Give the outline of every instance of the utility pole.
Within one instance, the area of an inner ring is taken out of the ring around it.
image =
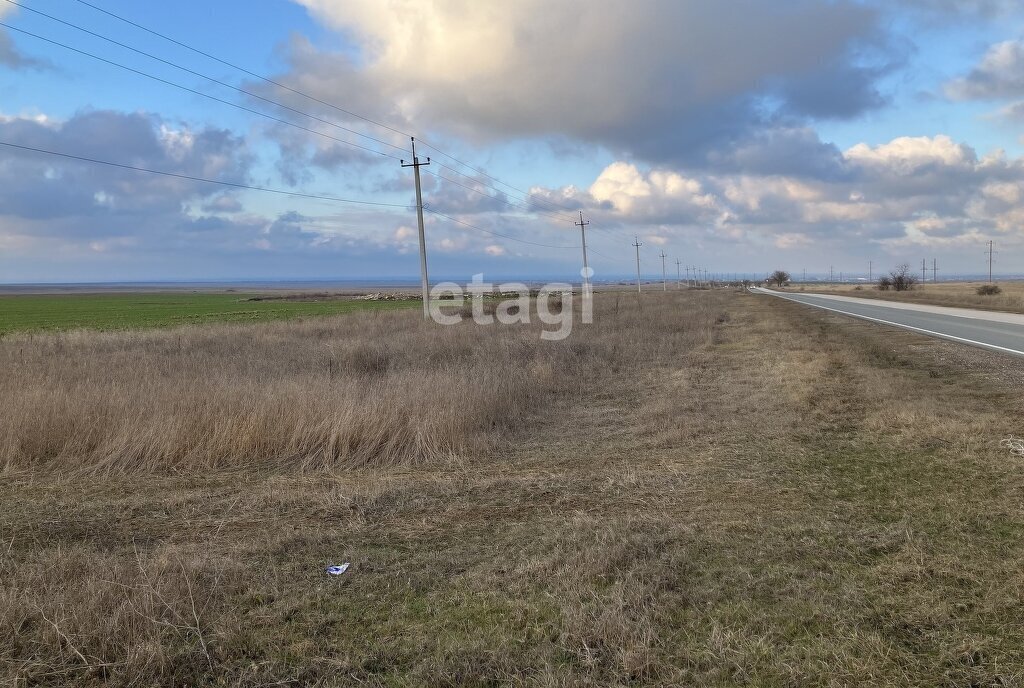
[[[663,250],[659,253],[662,260],[663,266],[663,291],[667,291],[666,262],[665,264],[666,256]]]
[[[806,268],[804,268],[803,271],[802,282],[806,283],[807,279],[806,278]]]
[[[429,319],[430,314],[429,307],[429,285],[426,256],[424,222],[420,167],[430,164],[430,158],[424,163],[419,162],[415,149],[415,138],[411,137],[413,158],[411,163],[407,164],[403,160],[399,160],[402,167],[413,167],[414,171],[417,211],[420,256],[422,303],[424,319]]]
[[[992,283],[993,279],[992,273],[993,257],[993,241],[990,240],[988,249],[989,277],[989,283]]]
[[[933,283],[937,282],[937,259],[933,258],[933,266],[932,270],[933,274]]]
[[[833,266],[830,265],[830,286],[834,286],[834,270]]]
[[[590,274],[588,263],[587,254],[585,230],[585,227],[591,223],[588,221],[584,221],[582,211],[579,211],[580,221],[574,224],[580,227],[581,233],[583,260],[583,292],[584,294],[588,293]]]
[[[639,249],[643,244],[639,241],[637,236],[635,236],[635,241],[633,245],[635,247],[636,251],[637,280],[638,296],[642,293],[641,282],[640,264]]]
[[[873,261],[869,261],[869,282],[873,282]]]
[[[676,261],[677,267],[677,289],[681,289],[682,280],[681,275],[681,262],[677,257]]]
[[[926,265],[926,259],[922,259],[922,283],[926,282],[926,274],[927,270]]]

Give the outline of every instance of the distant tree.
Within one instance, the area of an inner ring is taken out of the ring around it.
[[[888,275],[884,275],[879,278],[877,286],[879,290],[884,291],[888,291],[892,286],[892,279]]]
[[[776,270],[769,276],[768,281],[770,284],[774,284],[780,287],[784,286],[791,281],[791,277],[789,273],[783,270]]]
[[[914,288],[918,280],[914,273],[911,269],[908,264],[902,264],[890,273],[892,285],[892,289],[896,291],[908,291]]]

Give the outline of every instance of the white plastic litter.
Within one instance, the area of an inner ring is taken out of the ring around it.
[[[340,565],[332,566],[328,567],[326,571],[329,575],[333,575],[335,576],[344,574],[350,567],[350,563],[347,562]]]
[[[1000,446],[1009,449],[1010,452],[1015,455],[1024,457],[1024,439],[1015,437],[1011,435],[1006,439],[1000,440]]]

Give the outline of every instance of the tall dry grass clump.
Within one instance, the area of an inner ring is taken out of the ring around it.
[[[388,466],[440,461],[478,451],[554,399],[600,373],[710,336],[712,318],[699,303],[663,296],[648,298],[643,313],[618,303],[626,297],[611,295],[598,299],[595,325],[577,325],[573,334],[562,342],[541,341],[539,325],[481,326],[469,321],[448,328],[420,321],[419,314],[405,311],[366,313],[310,320],[250,325],[193,326],[170,330],[106,333],[84,331],[56,334],[21,334],[0,339],[0,467],[7,471],[41,467],[133,473],[265,464],[307,471],[371,465]]]

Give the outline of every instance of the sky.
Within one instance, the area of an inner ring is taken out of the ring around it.
[[[589,258],[598,280],[626,277],[635,271],[635,236],[645,277],[660,277],[663,252],[670,276],[690,265],[721,273],[859,274],[936,261],[940,275],[984,273],[988,240],[996,242],[996,273],[1024,274],[1024,6],[1005,0],[556,0],[303,0],[135,2],[128,0],[0,0],[0,283],[194,280],[417,279],[419,267],[415,198],[409,136],[417,137],[423,184],[428,262],[433,279],[578,277],[581,262],[579,212],[586,217]]]

